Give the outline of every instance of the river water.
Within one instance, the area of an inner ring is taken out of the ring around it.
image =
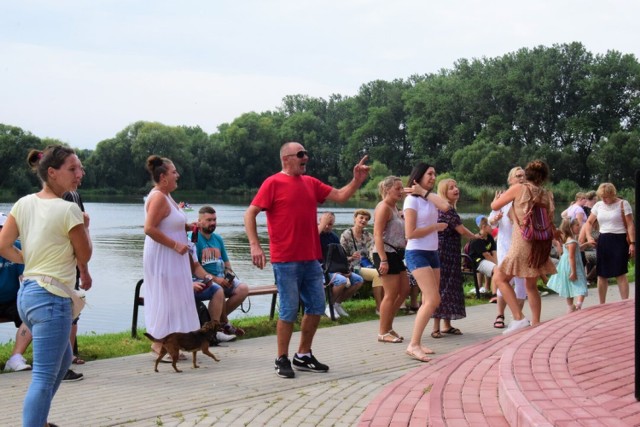
[[[143,201],[133,203],[97,203],[85,202],[85,208],[91,219],[90,230],[93,246],[93,255],[89,266],[93,281],[93,287],[87,294],[87,307],[83,310],[79,326],[79,334],[96,334],[127,331],[131,326],[134,287],[143,274],[142,259],[144,238],[143,227],[144,218]],[[215,204],[218,220],[217,232],[223,237],[234,270],[240,279],[250,285],[274,284],[273,272],[269,263],[263,271],[255,268],[251,263],[247,237],[244,231],[243,217],[247,204]],[[245,316],[268,315],[271,296],[251,297],[251,307],[247,314],[237,309],[230,317],[235,318]],[[352,225],[354,207],[321,207],[318,212],[330,210],[336,214],[336,231],[339,235],[344,229]],[[475,232],[474,218],[483,207],[471,204],[461,216],[468,227]],[[258,216],[258,231],[264,250],[268,253],[268,244],[265,213]],[[15,327],[10,323],[2,323],[0,327],[0,343],[15,339]],[[193,211],[186,212],[189,222],[195,221],[201,204],[192,204]],[[0,202],[0,212],[8,212],[13,204]],[[143,306],[139,315],[139,327],[144,327]],[[373,213],[370,202],[368,206]]]

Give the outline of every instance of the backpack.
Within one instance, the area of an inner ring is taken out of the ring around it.
[[[471,241],[469,241],[464,245],[463,249],[462,266],[463,270],[474,271],[475,271],[475,268],[474,263],[470,255],[470,247]]]
[[[329,243],[327,247],[324,265],[325,272],[338,273],[350,273],[350,264],[346,253],[344,249],[340,244],[336,243]]]
[[[526,241],[549,241],[553,239],[554,235],[554,228],[553,223],[549,220],[549,216],[546,207],[535,201],[533,205],[525,215],[520,225],[522,238]]]
[[[514,214],[520,229],[523,240],[531,243],[531,251],[529,255],[529,267],[534,268],[540,268],[549,258],[553,239],[555,235],[555,227],[549,216],[547,209],[540,201],[540,196],[544,193],[542,192],[534,199],[531,193],[531,189],[527,186],[532,202],[522,221],[519,221],[514,208]]]

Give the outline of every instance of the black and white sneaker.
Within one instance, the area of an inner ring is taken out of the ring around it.
[[[61,381],[66,382],[74,382],[79,381],[83,379],[83,374],[81,373],[77,373],[72,370],[69,369],[66,374]]]
[[[310,350],[310,356],[300,356],[296,353],[293,359],[293,365],[295,369],[302,371],[308,371],[313,372],[324,373],[330,370],[328,366],[319,362],[313,355]]]
[[[291,367],[291,363],[287,356],[284,355],[279,357],[279,358],[275,360],[275,369],[276,373],[279,377],[286,378],[295,378],[295,373]]]

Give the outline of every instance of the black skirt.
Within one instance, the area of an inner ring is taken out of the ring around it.
[[[597,242],[597,262],[596,266],[597,276],[607,278],[612,278],[620,276],[628,273],[629,247],[626,240],[626,234],[601,233]]]

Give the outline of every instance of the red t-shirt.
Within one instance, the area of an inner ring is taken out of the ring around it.
[[[322,257],[317,226],[317,205],[323,203],[333,188],[310,176],[305,175],[295,176],[289,176],[283,173],[277,173],[267,178],[261,186],[251,204],[266,212],[268,232],[270,240],[270,252],[271,262],[292,262],[318,260]]]

